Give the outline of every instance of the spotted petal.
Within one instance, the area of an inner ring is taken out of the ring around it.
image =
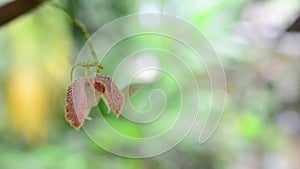
[[[107,75],[99,73],[96,73],[92,76],[95,78],[94,87],[97,91],[102,93],[101,97],[107,105],[107,107],[110,107],[117,117],[119,116],[121,111],[124,104],[124,98],[121,92],[113,80]]]
[[[92,107],[97,105],[101,97],[107,105],[108,108],[111,108],[118,118],[124,103],[124,98],[117,86],[108,75],[105,75],[100,73],[96,73],[88,78],[78,78],[68,87],[66,99],[65,115],[66,119],[75,129],[79,130],[82,126],[85,120],[86,119],[90,119],[88,115]]]
[[[65,116],[67,121],[75,128],[79,130],[83,124],[86,117],[89,111],[89,109],[87,105],[87,98],[85,90],[86,82],[87,81],[83,78],[78,78],[80,79],[77,79],[68,87],[67,94],[65,112]]]

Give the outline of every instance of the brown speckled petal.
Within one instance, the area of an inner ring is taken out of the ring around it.
[[[86,81],[84,78],[80,78],[78,79],[77,79],[68,87],[66,99],[65,115],[66,119],[72,126],[78,130],[80,129],[83,124],[86,117],[89,112],[90,109],[87,104],[87,98],[85,90],[86,85]]]
[[[105,75],[100,73],[96,73],[94,74],[95,78],[95,81],[94,86],[96,90],[103,93],[102,97],[104,97],[103,99],[110,105],[107,105],[111,108],[118,118],[118,116],[119,116],[123,106],[124,102],[124,98],[121,92],[113,80],[107,75]]]
[[[124,98],[117,86],[108,75],[105,75],[100,73],[96,73],[88,78],[79,78],[74,81],[68,88],[66,98],[65,116],[67,121],[76,129],[79,130],[83,124],[85,119],[89,119],[88,116],[91,108],[97,105],[99,101],[101,96],[109,108],[111,108],[118,118],[124,103]]]

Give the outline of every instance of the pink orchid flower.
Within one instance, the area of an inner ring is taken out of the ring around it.
[[[81,77],[75,80],[68,88],[66,96],[66,100],[65,115],[66,119],[75,129],[79,130],[82,126],[85,120],[86,119],[90,119],[89,114],[91,108],[97,105],[101,98],[103,99],[105,103],[108,108],[108,112],[110,112],[110,107],[117,117],[119,117],[121,111],[124,103],[124,98],[121,92],[113,80],[107,75],[105,75],[100,73],[96,73],[86,78]]]

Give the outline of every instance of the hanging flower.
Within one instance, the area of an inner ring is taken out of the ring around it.
[[[79,130],[82,126],[85,120],[86,119],[90,119],[89,114],[91,108],[97,105],[101,98],[103,99],[105,103],[108,108],[108,112],[110,112],[110,107],[117,117],[119,117],[121,111],[124,103],[124,98],[121,92],[113,80],[107,75],[105,75],[100,73],[96,73],[86,78],[81,78],[83,77],[77,79],[68,87],[66,96],[66,100],[65,115],[66,119],[75,129]]]

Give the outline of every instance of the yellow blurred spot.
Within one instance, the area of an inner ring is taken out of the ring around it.
[[[47,116],[46,116],[48,108],[47,105],[47,98],[46,89],[43,84],[42,80],[36,72],[36,71],[31,68],[25,66],[23,67],[19,67],[13,71],[10,77],[8,92],[8,101],[11,114],[12,129],[14,133],[22,133],[28,143],[32,143],[46,139],[47,133],[46,125],[47,123]]]
[[[18,138],[24,138],[28,144],[33,144],[47,139],[47,125],[51,126],[50,120],[54,115],[58,115],[56,106],[61,104],[48,106],[53,102],[57,102],[61,96],[62,89],[69,81],[69,69],[70,65],[68,62],[71,52],[72,40],[69,27],[66,21],[65,15],[56,10],[46,6],[42,6],[26,15],[20,17],[9,24],[5,29],[8,38],[11,66],[9,78],[7,98],[12,131]],[[60,107],[62,115],[64,111],[63,107]]]

